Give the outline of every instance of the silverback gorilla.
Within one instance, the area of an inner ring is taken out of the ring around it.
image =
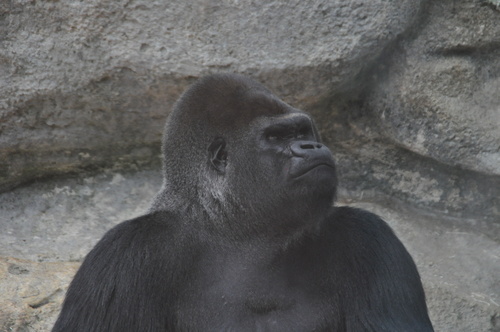
[[[87,256],[69,287],[62,311],[52,331],[91,332],[130,331],[432,331],[420,278],[412,258],[387,224],[376,215],[351,207],[332,207],[336,192],[337,182],[334,160],[328,148],[322,144],[312,119],[309,115],[284,103],[258,82],[240,75],[218,74],[200,79],[181,96],[167,122],[163,144],[164,166],[164,183],[148,214],[122,223],[110,230]]]

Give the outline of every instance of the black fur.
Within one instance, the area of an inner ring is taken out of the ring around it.
[[[413,260],[387,224],[374,214],[350,207],[332,207],[337,184],[333,159],[328,149],[320,143],[316,129],[308,115],[285,104],[257,82],[239,75],[212,75],[199,81],[181,97],[168,121],[164,141],[164,184],[147,215],[123,223],[110,230],[87,256],[69,288],[62,311],[52,331],[376,331],[433,331],[427,312],[424,292]]]

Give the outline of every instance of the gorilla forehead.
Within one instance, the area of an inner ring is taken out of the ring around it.
[[[244,76],[235,74],[215,74],[203,78],[191,86],[181,97],[174,110],[181,123],[191,127],[203,123],[204,127],[224,132],[246,126],[256,117],[278,115],[293,112],[293,108],[281,101],[259,82]]]
[[[291,108],[289,112],[282,114],[256,118],[253,122],[257,130],[264,128],[268,131],[277,130],[280,128],[283,129],[287,128],[296,130],[299,127],[315,127],[309,115],[297,109]]]

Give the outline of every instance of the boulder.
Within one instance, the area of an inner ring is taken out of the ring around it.
[[[193,79],[210,72],[231,71],[243,72],[260,78],[280,95],[301,106],[310,104],[329,94],[331,89],[346,89],[357,75],[371,64],[384,48],[412,24],[419,11],[421,1],[409,0],[390,2],[383,0],[369,1],[269,1],[264,3],[243,1],[146,1],[30,1],[12,0],[0,3],[0,24],[4,31],[0,40],[0,179],[0,190],[7,190],[21,183],[49,175],[113,167],[117,169],[132,168],[158,162],[158,150],[165,119],[178,96]]]

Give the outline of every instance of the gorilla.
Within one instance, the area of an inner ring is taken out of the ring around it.
[[[164,183],[147,214],[120,224],[108,231],[86,257],[69,288],[60,314],[53,331],[315,331],[434,331],[428,316],[424,293],[418,272],[412,258],[387,224],[376,215],[360,209],[333,206],[337,184],[335,165],[330,150],[322,143],[313,121],[308,114],[286,104],[253,79],[235,74],[216,74],[202,78],[188,89],[177,102],[167,122],[163,141]]]

